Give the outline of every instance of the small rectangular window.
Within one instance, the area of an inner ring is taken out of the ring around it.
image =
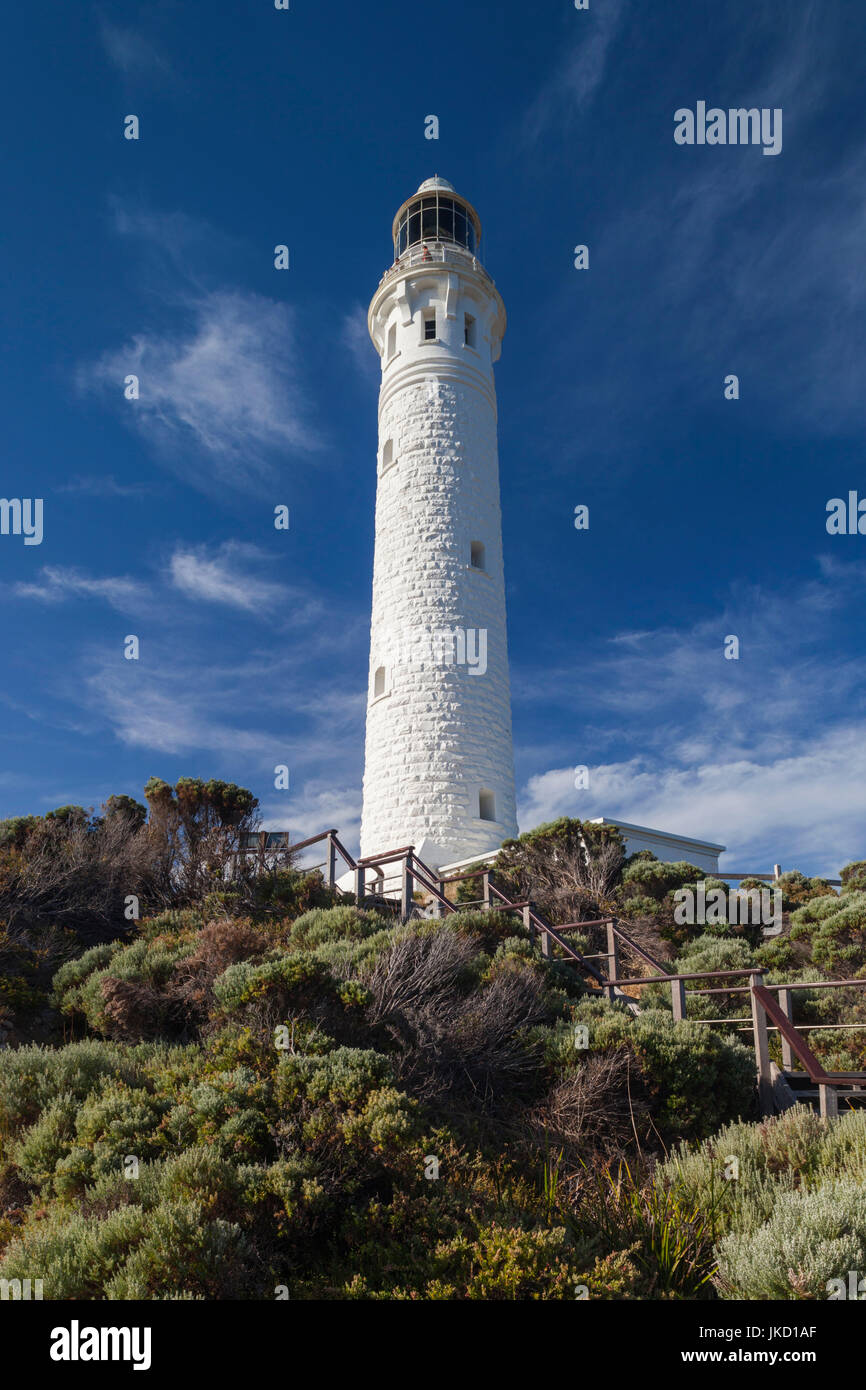
[[[470,563],[471,567],[479,570],[485,570],[486,566],[485,561],[485,549],[484,544],[479,541],[472,541],[470,547]]]
[[[473,316],[466,314],[464,325],[464,341],[466,346],[475,347],[475,320]]]
[[[482,789],[479,794],[479,818],[489,821],[495,821],[496,816],[495,809],[495,795],[491,790]]]
[[[427,341],[436,339],[436,320],[435,313],[430,314],[425,314],[424,325],[424,337]]]
[[[392,324],[388,331],[387,356],[389,359],[394,356],[396,349],[396,325]]]

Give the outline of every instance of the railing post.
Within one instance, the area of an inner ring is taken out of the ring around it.
[[[766,1013],[755,992],[756,987],[763,985],[763,973],[755,972],[750,975],[750,994],[760,1113],[764,1117],[771,1115],[773,1111],[771,1071],[770,1067],[769,1042]]]
[[[552,959],[553,955],[552,942],[551,937],[543,927],[539,929],[540,933],[540,944],[542,956],[548,959]],[[534,906],[530,900],[525,911],[529,916],[530,923],[532,920],[532,914],[534,910]]]
[[[355,870],[355,888],[357,907],[362,908],[364,904],[365,890],[365,868],[359,864]]]
[[[838,1114],[838,1095],[835,1087],[825,1083],[819,1083],[818,1089],[819,1093],[819,1105],[821,1118],[836,1118]]]
[[[442,919],[447,915],[447,908],[440,902],[434,899],[434,904],[437,918]],[[444,897],[446,896],[446,885],[444,879],[436,879],[436,885],[440,894]]]
[[[404,921],[409,920],[413,904],[413,890],[414,882],[412,872],[412,853],[408,852],[402,862],[401,881],[401,914]]]
[[[613,921],[608,921],[606,925],[608,956],[608,981],[613,981],[619,978],[619,965],[618,942]],[[615,988],[610,982],[606,990],[609,1001],[613,1003],[615,996]]]
[[[687,1011],[686,1004],[685,982],[681,979],[672,979],[671,984],[672,1013],[674,1021],[681,1021],[685,1020]]]
[[[522,908],[522,915],[524,928],[529,932],[530,940],[534,945],[535,935],[535,927],[532,919],[530,905],[527,903]]]
[[[334,889],[336,878],[336,848],[334,842],[333,832],[329,832],[328,839],[327,867],[326,876],[326,884],[330,889]]]
[[[490,910],[491,904],[490,881],[490,870],[483,872],[482,879],[482,884],[483,906],[485,910]]]
[[[782,1066],[784,1071],[793,1071],[795,1066],[793,1053],[790,1042],[782,1033],[781,1038]],[[780,989],[777,995],[780,1008],[787,1018],[792,1021],[792,991],[788,989]]]

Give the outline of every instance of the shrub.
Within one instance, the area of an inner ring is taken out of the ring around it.
[[[275,955],[260,963],[242,961],[230,966],[213,982],[213,994],[219,1012],[224,1015],[236,1013],[250,1003],[267,1000],[280,1014],[291,1008],[300,1011],[311,1008],[324,998],[334,998],[334,982],[327,967],[308,952]]]
[[[866,891],[866,861],[856,861],[848,864],[841,870],[842,891]]]
[[[97,1086],[102,1077],[115,1076],[131,1080],[138,1076],[138,1067],[135,1061],[117,1045],[89,1040],[71,1044],[57,1050],[34,1045],[4,1052],[0,1072],[0,1135],[13,1134],[34,1121],[55,1098],[67,1094],[80,1103]]]
[[[49,1300],[98,1299],[103,1297],[106,1284],[127,1259],[130,1249],[143,1235],[146,1225],[146,1215],[140,1207],[132,1205],[117,1209],[102,1220],[77,1213],[68,1214],[60,1208],[51,1209],[45,1219],[26,1228],[22,1235],[9,1244],[0,1263],[0,1278],[42,1278],[45,1296]]]
[[[796,939],[806,938],[810,943],[813,963],[829,972],[850,973],[859,977],[866,967],[866,891],[844,892],[842,896],[820,896],[806,903],[793,914],[791,920],[791,938]]]
[[[862,1270],[866,1264],[866,1190],[852,1183],[840,1182],[817,1190],[782,1194],[766,1224],[750,1234],[733,1233],[720,1241],[717,1251],[719,1269],[717,1284],[723,1298],[793,1300],[827,1298],[829,1279],[846,1278],[850,1270]]]
[[[624,859],[622,836],[617,828],[563,817],[503,843],[494,864],[494,881],[502,886],[512,900],[531,899],[553,924],[595,918],[612,909]]]
[[[664,1140],[707,1136],[722,1122],[739,1117],[752,1109],[755,1084],[754,1061],[748,1049],[730,1037],[721,1036],[706,1026],[687,1021],[675,1023],[670,1014],[660,1010],[648,1010],[636,1016],[594,1000],[577,1005],[573,1018],[588,1025],[592,1053],[627,1045],[637,1057],[650,1095],[655,1122]],[[581,1053],[574,1052],[575,1064],[579,1064]]]
[[[394,1065],[390,1058],[373,1050],[342,1047],[320,1056],[293,1055],[283,1058],[277,1066],[274,1078],[274,1098],[280,1108],[296,1109],[302,1101],[320,1102],[326,1100],[332,1104],[347,1107],[361,1105],[370,1093],[394,1081]]]
[[[79,992],[81,986],[94,971],[106,966],[113,956],[123,949],[123,941],[116,941],[95,946],[63,964],[53,977],[53,1002],[64,1013],[69,1014],[80,1009]]]
[[[479,987],[490,958],[478,951],[479,939],[441,923],[422,929],[407,929],[397,934],[389,950],[381,955],[366,982],[373,998],[367,1014],[372,1024],[384,1030],[400,1053],[399,1078],[415,1094],[427,1097],[471,1092],[477,1101],[483,1097],[485,1106],[538,1088],[543,1079],[538,1072],[544,1046],[531,1032],[537,1025],[551,1020],[560,1008],[560,999],[549,992],[544,977],[516,961],[510,969],[498,971]]]
[[[577,1270],[568,1234],[563,1228],[532,1231],[493,1223],[482,1227],[475,1238],[462,1235],[437,1247],[433,1262],[437,1276],[426,1285],[425,1297],[435,1300],[460,1299],[495,1301],[535,1301],[539,1299],[574,1299]]]
[[[250,1292],[251,1272],[248,1245],[239,1226],[221,1219],[206,1220],[204,1210],[196,1202],[166,1202],[155,1209],[145,1222],[142,1237],[130,1255],[104,1286],[107,1299],[138,1300],[155,1297],[223,1299],[236,1298]]]
[[[360,910],[351,906],[339,906],[326,909],[318,908],[306,912],[295,920],[291,928],[291,944],[309,950],[326,943],[363,940],[381,931],[391,925],[378,913]]]

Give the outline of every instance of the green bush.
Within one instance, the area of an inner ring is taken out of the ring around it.
[[[351,906],[340,906],[327,909],[317,908],[306,912],[295,920],[291,928],[291,944],[309,950],[326,943],[363,940],[392,925],[378,913],[360,910]]]
[[[124,943],[120,940],[94,946],[77,957],[64,963],[53,977],[53,1002],[63,1012],[68,1014],[80,1008],[79,991],[81,986],[93,972],[107,965],[114,955],[118,954],[123,948]]]
[[[569,1236],[563,1227],[538,1232],[494,1224],[481,1228],[474,1237],[462,1235],[437,1247],[433,1261],[436,1277],[428,1283],[424,1296],[433,1300],[463,1299],[491,1301],[534,1301],[540,1299],[574,1299],[578,1272]]]
[[[261,962],[243,961],[230,966],[213,982],[213,994],[218,1010],[224,1015],[235,1013],[249,1004],[267,999],[279,1010],[301,1010],[312,1007],[323,999],[336,997],[334,982],[328,967],[307,951],[289,954],[277,954]]]
[[[103,1219],[67,1212],[60,1208],[51,1209],[45,1219],[27,1228],[21,1236],[10,1243],[0,1263],[0,1279],[39,1278],[43,1280],[45,1298],[50,1300],[101,1299],[107,1283],[128,1258],[130,1249],[143,1237],[148,1218],[139,1206],[129,1205],[117,1209]]]
[[[619,1008],[586,1000],[574,1009],[574,1022],[585,1022],[589,1029],[590,1053],[606,1052],[626,1045],[636,1056],[652,1100],[653,1118],[664,1141],[705,1137],[723,1122],[748,1114],[754,1104],[755,1074],[752,1052],[734,1039],[720,1034],[707,1026],[688,1021],[676,1022],[664,1010],[650,1009],[634,1017]],[[581,1052],[574,1052],[575,1063],[580,1063]]]
[[[119,1045],[94,1040],[87,1040],[56,1049],[33,1045],[4,1053],[0,1067],[0,1136],[13,1134],[35,1121],[54,1099],[67,1093],[80,1102],[97,1086],[102,1077],[116,1076],[132,1080],[139,1073],[136,1064]]]
[[[791,920],[791,939],[806,939],[810,944],[813,963],[824,970],[839,975],[844,972],[859,978],[866,970],[866,891],[844,892],[842,896],[818,896],[793,913]]]
[[[847,1277],[849,1271],[866,1268],[866,1189],[851,1183],[839,1182],[814,1191],[799,1191],[780,1195],[769,1221],[749,1234],[732,1233],[720,1242],[717,1252],[719,1270],[717,1282],[722,1297],[735,1300],[752,1299],[794,1300],[828,1298],[828,1280]]]

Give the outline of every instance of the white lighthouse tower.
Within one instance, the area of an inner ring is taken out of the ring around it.
[[[477,257],[482,226],[474,209],[442,178],[429,178],[399,210],[393,222],[394,264],[384,275],[369,307],[368,328],[381,360],[377,502],[361,851],[363,857],[411,844],[433,868],[485,853],[517,833],[498,473],[497,414],[493,370],[507,321],[502,299]]]

